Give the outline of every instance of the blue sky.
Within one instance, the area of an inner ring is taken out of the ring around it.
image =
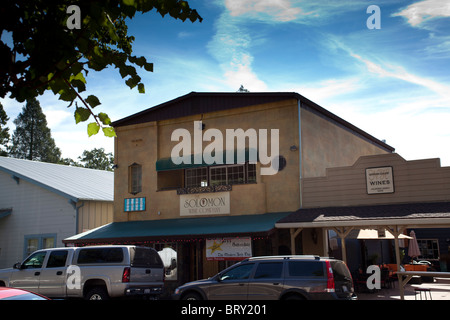
[[[129,34],[135,34],[134,53],[154,63],[154,73],[140,71],[147,93],[141,94],[125,85],[117,70],[105,70],[99,73],[89,72],[86,95],[96,94],[102,103],[98,108],[108,113],[113,121],[190,92],[236,91],[241,84],[251,92],[266,91],[282,91],[297,92],[394,147],[399,154],[408,160],[439,157],[442,165],[450,166],[450,2],[446,0],[331,0],[327,1],[261,0],[190,0],[190,4],[204,19],[202,23],[183,22],[151,12],[137,17],[129,23]],[[113,140],[102,136],[87,137],[85,124],[74,125],[73,111],[49,93],[39,98],[57,145],[63,150],[63,156],[76,159],[86,148],[103,147],[108,151],[113,151]],[[381,12],[381,29],[367,29],[366,22],[371,15],[366,12],[369,5],[377,5]],[[3,103],[11,123],[20,111],[23,105],[4,98]]]

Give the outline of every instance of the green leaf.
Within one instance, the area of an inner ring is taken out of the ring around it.
[[[105,136],[110,137],[116,137],[116,135],[115,131],[113,127],[104,127],[106,128],[102,128],[102,132],[103,131]]]
[[[100,126],[95,122],[91,123],[89,123],[87,127],[87,132],[89,137],[98,133],[100,128]]]
[[[99,100],[96,96],[92,95],[90,95],[84,100],[93,108],[94,108],[99,105],[101,104]]]
[[[79,122],[83,122],[85,121],[90,117],[91,113],[88,109],[80,107],[77,107],[74,113],[74,115],[76,123],[77,125]]]
[[[144,65],[144,69],[149,72],[153,72],[153,63],[145,63]]]
[[[111,123],[111,119],[109,117],[106,113],[100,112],[98,115],[98,117],[103,124],[105,125],[109,125]]]
[[[145,89],[144,84],[140,83],[138,85],[138,89],[139,93],[145,94],[143,93],[145,93]]]

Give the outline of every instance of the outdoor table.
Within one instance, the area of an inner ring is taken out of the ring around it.
[[[446,278],[450,278],[450,272],[442,272],[422,271],[406,271],[402,272],[397,272],[398,277],[399,281],[400,296],[403,301],[404,299],[404,287],[409,281],[413,276],[435,277]],[[402,276],[406,276],[405,280]]]

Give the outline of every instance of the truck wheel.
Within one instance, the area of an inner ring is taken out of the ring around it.
[[[104,288],[100,287],[94,287],[88,291],[84,298],[87,300],[108,300],[109,298],[108,294]]]

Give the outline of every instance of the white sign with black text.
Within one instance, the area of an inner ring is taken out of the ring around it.
[[[390,167],[367,168],[366,172],[367,194],[394,193],[393,169],[393,168],[389,166]]]

